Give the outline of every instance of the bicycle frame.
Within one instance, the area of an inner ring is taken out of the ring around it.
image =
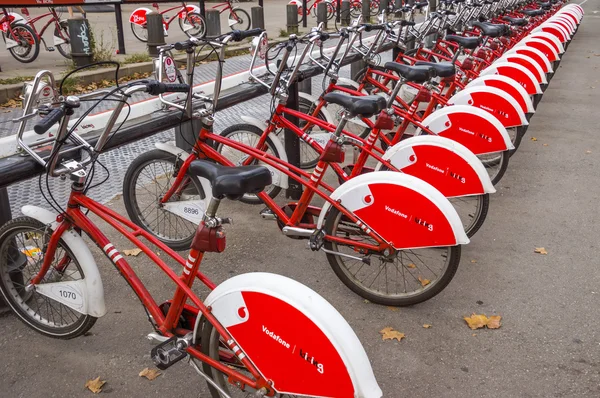
[[[226,1],[222,3],[220,3],[212,7],[212,9],[216,9],[219,11],[219,15],[227,10],[232,10],[233,8],[230,1]],[[221,10],[220,7],[223,7]]]
[[[25,15],[28,24],[33,30],[40,40],[42,37],[48,27],[53,24],[58,32],[62,39],[64,39],[62,31],[60,28],[60,19],[58,15],[54,9],[49,7],[49,12],[39,16],[31,18],[27,9],[24,8],[20,11]],[[51,16],[45,24],[39,32],[35,26],[35,23],[48,16]]]

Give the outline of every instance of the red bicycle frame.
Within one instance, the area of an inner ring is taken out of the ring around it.
[[[62,39],[66,40],[70,39],[68,37],[64,37],[62,30],[60,26],[60,19],[57,13],[54,8],[48,7],[49,12],[39,16],[32,18],[29,16],[29,12],[27,8],[22,8],[21,11],[26,17],[27,23],[33,30],[37,36],[40,41],[43,41],[43,35],[48,27],[52,24],[54,24],[56,30]],[[36,22],[48,16],[51,16],[39,32],[35,26]]]
[[[178,17],[185,18],[187,14],[187,5],[183,2],[180,6],[171,7],[163,11],[159,10],[159,3],[153,3],[153,7],[163,16],[163,23],[165,26],[166,30],[168,30],[171,23]],[[164,14],[171,11],[178,9],[180,10],[173,16],[168,19],[168,20],[164,18]]]

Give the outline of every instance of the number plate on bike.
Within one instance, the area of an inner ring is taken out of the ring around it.
[[[177,77],[176,65],[175,64],[174,60],[170,57],[166,57],[164,63],[164,67],[166,76],[168,81],[172,83],[176,81]]]

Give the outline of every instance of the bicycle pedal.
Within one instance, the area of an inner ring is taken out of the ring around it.
[[[51,52],[55,51],[55,48],[53,47],[47,47],[47,51]]]
[[[159,369],[164,370],[168,368],[182,359],[187,356],[186,352],[178,343],[178,338],[174,336],[153,348],[150,355],[154,363]]]
[[[260,211],[260,215],[263,219],[268,220],[276,220],[277,218],[275,214],[271,209],[267,207]]]

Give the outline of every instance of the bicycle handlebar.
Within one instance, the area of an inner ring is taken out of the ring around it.
[[[45,133],[55,124],[61,120],[65,113],[65,108],[61,106],[62,107],[52,109],[42,120],[35,124],[34,129],[35,133],[40,135]]]
[[[200,39],[196,38],[191,38],[185,41],[177,42],[173,45],[175,49],[180,51],[195,47],[204,43],[213,41],[215,42],[219,42],[222,44],[226,44],[230,40],[238,42],[244,39],[251,37],[259,36],[263,31],[261,28],[257,28],[244,31],[238,30],[234,30],[230,33],[217,37]]]
[[[237,41],[238,42],[246,38],[258,36],[263,32],[263,29],[257,28],[248,30],[245,31],[235,30],[229,35],[231,36],[233,41]]]
[[[154,95],[158,95],[170,92],[177,92],[188,93],[191,87],[187,84],[169,84],[156,81],[148,81],[146,84],[147,88],[146,90],[149,94]]]

